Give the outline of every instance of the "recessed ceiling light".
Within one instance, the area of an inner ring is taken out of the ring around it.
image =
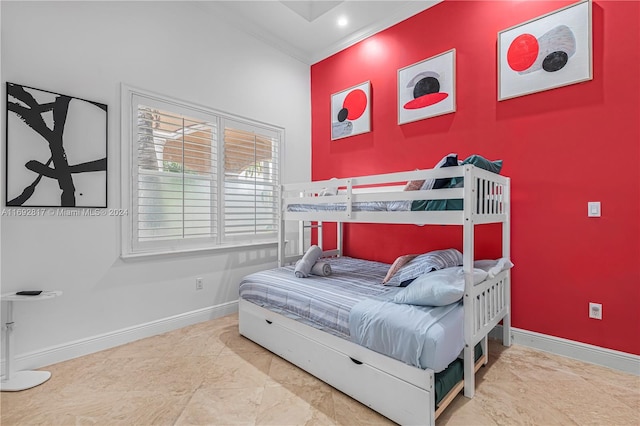
[[[342,16],[343,17],[338,18],[337,22],[338,26],[343,27],[344,27],[348,24],[348,20],[346,17]]]

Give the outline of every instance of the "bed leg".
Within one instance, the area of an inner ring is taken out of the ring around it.
[[[473,398],[475,391],[475,379],[474,356],[474,347],[469,345],[465,345],[463,356],[464,356],[464,396],[468,398]]]
[[[483,365],[487,365],[489,359],[488,355],[489,350],[488,343],[488,334],[482,339],[481,343],[482,353],[484,360]]]
[[[510,313],[506,315],[505,315],[502,320],[503,326],[503,346],[507,347],[511,346],[511,328]]]

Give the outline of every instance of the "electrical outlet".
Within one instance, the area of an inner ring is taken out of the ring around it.
[[[593,318],[595,319],[602,320],[602,304],[589,302],[589,318]]]
[[[203,290],[204,286],[203,282],[203,278],[199,277],[197,278],[196,279],[196,290]]]

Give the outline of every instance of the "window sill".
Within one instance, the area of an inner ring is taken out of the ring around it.
[[[126,261],[134,261],[152,258],[197,255],[201,255],[217,253],[217,254],[244,249],[275,248],[279,243],[274,240],[272,241],[268,241],[252,243],[243,243],[215,246],[217,247],[196,248],[169,250],[158,250],[151,252],[121,253],[120,258]]]

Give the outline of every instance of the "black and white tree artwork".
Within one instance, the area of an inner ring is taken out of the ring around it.
[[[6,173],[6,206],[51,207],[82,207],[107,208],[107,105],[74,97],[7,82]]]

